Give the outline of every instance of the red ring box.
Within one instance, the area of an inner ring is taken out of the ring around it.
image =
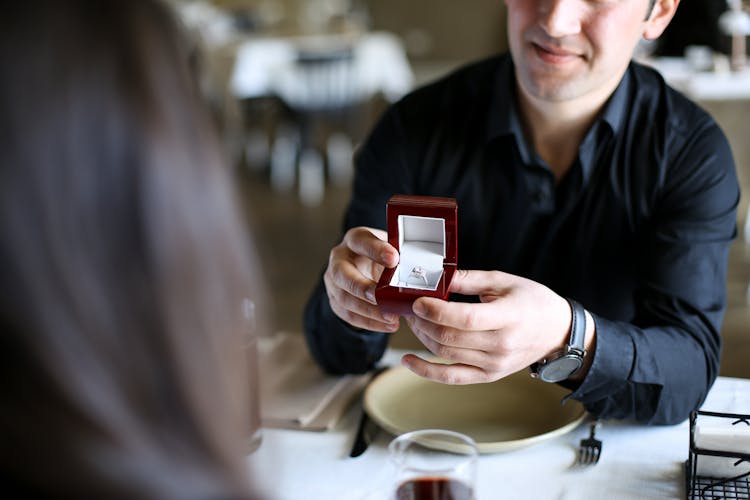
[[[412,304],[419,297],[425,296],[447,299],[449,294],[449,287],[457,266],[457,204],[454,198],[407,195],[393,195],[387,203],[387,222],[388,242],[399,251],[400,259],[397,268],[385,269],[379,280],[375,293],[377,303],[382,311],[401,315],[412,314]]]

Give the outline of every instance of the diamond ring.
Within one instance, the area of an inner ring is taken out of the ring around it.
[[[427,276],[426,271],[422,266],[416,266],[410,271],[409,277],[413,277],[421,280],[426,287],[428,284]]]

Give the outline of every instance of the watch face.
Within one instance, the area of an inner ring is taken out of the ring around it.
[[[545,364],[539,368],[539,378],[547,382],[558,382],[566,379],[575,373],[582,365],[582,360],[579,356],[568,354],[566,354]]]

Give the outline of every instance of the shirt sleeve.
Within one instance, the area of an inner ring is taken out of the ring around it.
[[[701,405],[718,374],[721,344],[720,331],[726,304],[726,277],[729,247],[736,234],[736,211],[739,200],[739,189],[730,147],[723,133],[713,121],[696,129],[666,161],[670,162],[642,240],[642,250],[639,262],[639,283],[635,293],[635,316],[630,322],[612,321],[594,314],[597,338],[593,362],[585,379],[569,397],[581,401],[588,411],[605,418],[632,419],[649,424],[676,424],[687,418],[690,412]]]
[[[405,152],[402,128],[395,109],[391,108],[383,116],[362,148],[355,155],[355,176],[351,201],[344,218],[343,232],[354,227],[363,226],[386,229],[386,203],[390,196],[396,193],[409,193],[411,181],[410,171],[404,157]],[[363,373],[373,368],[382,356],[387,346],[389,334],[358,329],[342,321],[331,309],[322,276],[305,308],[304,317],[304,332],[310,352],[319,365],[331,374]]]

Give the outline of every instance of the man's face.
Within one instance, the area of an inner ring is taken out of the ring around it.
[[[617,86],[629,62],[636,45],[648,28],[647,13],[649,0],[505,0],[508,10],[508,35],[510,48],[516,68],[517,79],[525,94],[546,101],[563,101],[591,96],[595,98],[603,92],[608,94]]]

